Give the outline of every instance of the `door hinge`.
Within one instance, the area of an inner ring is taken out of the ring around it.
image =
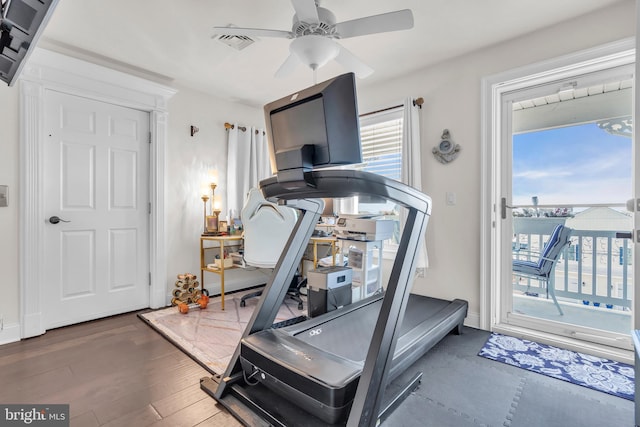
[[[151,286],[152,282],[151,275],[150,271],[148,274],[148,285]]]
[[[151,144],[152,142],[152,134],[150,131],[148,134],[148,143]]]
[[[148,205],[148,214],[150,215],[152,213],[151,206],[151,202],[149,202]]]
[[[636,243],[640,243],[640,230],[636,230]]]

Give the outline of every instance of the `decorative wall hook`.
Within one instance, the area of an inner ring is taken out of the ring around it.
[[[454,144],[450,139],[450,134],[448,129],[444,129],[442,134],[440,143],[431,150],[435,158],[441,163],[446,164],[454,160],[458,155],[461,148],[459,144]]]
[[[191,125],[190,128],[190,134],[192,138],[198,131],[199,133],[199,128],[193,125]]]

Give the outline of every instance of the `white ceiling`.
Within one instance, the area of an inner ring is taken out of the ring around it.
[[[168,83],[189,87],[233,101],[258,106],[313,84],[313,72],[301,65],[287,79],[277,79],[272,76],[288,55],[289,40],[262,38],[242,51],[237,51],[212,38],[214,25],[290,30],[294,11],[289,0],[61,0],[41,39],[40,45],[125,69]],[[340,40],[343,45],[375,70],[374,74],[358,83],[360,87],[380,83],[441,61],[543,28],[626,0],[370,0],[322,0],[321,5],[334,13],[338,22],[408,8],[414,12],[414,29]],[[321,81],[346,71],[332,61],[318,71],[317,80]]]

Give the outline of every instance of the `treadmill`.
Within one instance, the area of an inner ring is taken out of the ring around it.
[[[242,340],[240,360],[248,380],[255,378],[277,393],[287,397],[299,406],[328,424],[335,424],[345,419],[353,399],[383,300],[383,294],[344,307],[337,313],[332,312],[289,327],[261,331]],[[404,371],[452,329],[459,333],[466,313],[467,303],[460,300],[448,301],[411,294],[409,298],[388,377],[390,382]]]
[[[421,373],[417,373],[404,385],[402,373],[449,332],[460,332],[467,310],[467,303],[461,300],[445,301],[410,294],[410,284],[414,279],[416,254],[424,237],[431,209],[431,199],[423,193],[403,183],[369,172],[330,168],[362,163],[362,157],[354,73],[346,73],[269,103],[264,108],[272,165],[276,165],[277,175],[259,182],[264,198],[299,209],[300,215],[224,374],[201,379],[201,387],[247,426],[326,426],[330,424],[354,426],[376,426],[420,383]],[[345,198],[354,196],[369,196],[391,201],[405,209],[407,213],[394,262],[384,293],[288,327],[273,329],[272,326],[324,207],[323,198]]]
[[[267,285],[226,371],[222,377],[206,377],[201,380],[201,387],[246,425],[281,426],[311,425],[376,426],[421,382],[420,372],[396,392],[388,392],[390,383],[450,332],[460,333],[467,313],[467,302],[462,300],[449,301],[410,294],[409,283],[413,280],[416,252],[424,236],[431,209],[431,198],[403,183],[364,171],[331,169],[305,172],[305,180],[309,185],[292,188],[272,177],[261,182],[260,188],[264,196],[299,209],[301,214],[270,280]],[[365,194],[391,200],[407,209],[407,217],[385,292],[294,325],[275,329],[271,327],[291,281],[324,206],[323,198],[332,197],[339,198]]]

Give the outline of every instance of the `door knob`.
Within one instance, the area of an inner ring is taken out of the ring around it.
[[[67,223],[71,221],[61,219],[57,216],[51,216],[48,221],[52,224],[58,224],[59,222],[63,222]]]

